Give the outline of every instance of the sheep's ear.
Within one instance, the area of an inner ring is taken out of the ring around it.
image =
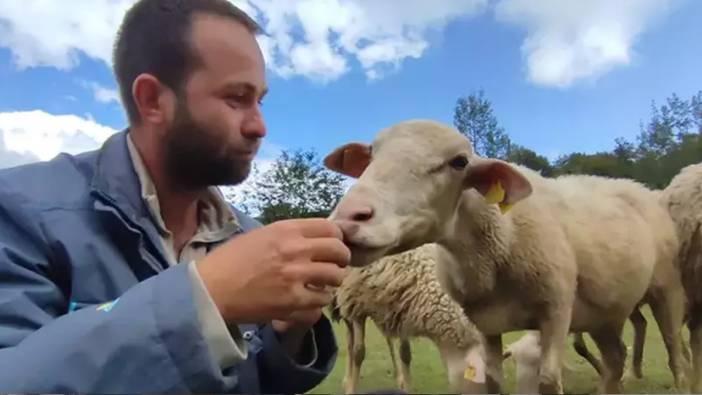
[[[326,156],[323,162],[326,167],[331,170],[344,175],[355,178],[360,177],[370,163],[371,155],[371,151],[369,146],[361,143],[349,143],[336,148],[333,152]]]
[[[507,163],[501,160],[493,159],[474,158],[473,162],[469,166],[465,182],[466,188],[474,188],[484,196],[488,204],[499,204],[503,213],[510,209],[514,204],[527,197],[532,194],[532,187],[530,183],[523,174]]]

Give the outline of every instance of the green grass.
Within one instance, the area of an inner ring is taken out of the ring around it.
[[[673,379],[667,364],[667,354],[657,326],[646,306],[643,311],[648,323],[647,336],[644,353],[643,371],[644,375],[643,379],[629,378],[624,380],[624,393],[674,393]],[[426,339],[420,338],[412,342],[411,386],[410,391],[414,393],[450,393],[446,377],[445,370],[434,345]],[[363,391],[396,388],[392,366],[385,341],[372,322],[368,320],[366,332],[366,357],[361,370],[358,391]],[[592,393],[596,391],[599,377],[589,364],[575,353],[569,345],[566,358],[575,371],[563,370],[563,381],[566,393]],[[331,375],[310,393],[343,393],[342,382],[346,364],[346,331],[344,326],[335,324],[334,328],[338,339],[339,351],[337,362]],[[504,364],[505,376],[505,387],[502,392],[514,392],[514,364],[509,360]],[[633,339],[631,326],[627,322],[624,341],[628,348],[627,370],[631,360]],[[503,336],[505,346],[520,337],[521,333],[515,332]],[[591,351],[599,357],[597,349],[588,336],[585,336]],[[687,330],[683,333],[687,340]]]

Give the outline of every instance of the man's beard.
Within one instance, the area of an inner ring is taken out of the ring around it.
[[[184,191],[197,191],[211,186],[224,185],[236,185],[241,183],[248,177],[251,167],[251,161],[239,159],[226,148],[222,148],[222,142],[217,139],[203,126],[192,118],[188,108],[180,100],[173,125],[165,136],[165,171],[167,178],[174,189]]]

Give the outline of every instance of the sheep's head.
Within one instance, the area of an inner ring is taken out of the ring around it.
[[[498,160],[481,158],[474,154],[470,141],[453,128],[431,121],[407,121],[380,131],[371,145],[351,143],[338,147],[323,160],[329,169],[358,179],[329,216],[342,228],[352,254],[351,266],[364,266],[384,256],[409,250],[424,244],[437,241],[442,235],[446,223],[451,220],[462,193],[473,188],[485,196],[491,202],[506,208],[532,193],[530,184],[521,174],[508,164]]]

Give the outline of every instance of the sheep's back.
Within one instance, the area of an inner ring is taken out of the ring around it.
[[[446,341],[454,344],[458,347],[469,347],[474,345],[478,336],[474,325],[470,322],[461,309],[441,288],[435,273],[436,263],[435,244],[428,244],[403,253],[385,257],[363,268],[352,268],[349,274],[337,291],[337,301],[341,316],[348,319],[370,317],[384,333],[396,336],[413,337],[423,336],[439,341]]]

